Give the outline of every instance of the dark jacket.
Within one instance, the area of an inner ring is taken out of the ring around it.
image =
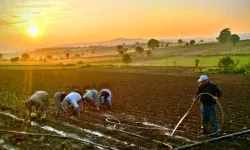
[[[207,85],[200,85],[197,90],[196,95],[196,96],[200,94],[201,93],[206,93],[204,92],[212,94],[213,96],[217,96],[219,98],[221,97],[222,93],[220,89],[218,88],[216,84],[210,82],[209,81]],[[216,102],[210,95],[203,95],[200,97],[200,101],[201,101],[203,105],[210,106],[217,103]]]

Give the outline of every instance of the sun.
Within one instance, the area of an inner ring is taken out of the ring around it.
[[[36,36],[39,32],[39,30],[37,26],[35,25],[33,25],[29,27],[28,30],[29,34],[33,36]]]

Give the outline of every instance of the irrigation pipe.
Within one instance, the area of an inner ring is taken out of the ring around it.
[[[62,138],[71,139],[85,143],[91,144],[97,146],[108,149],[114,149],[109,147],[108,146],[100,145],[99,144],[88,141],[83,141],[75,137],[66,136],[62,136],[54,134],[47,134],[33,133],[23,132],[11,130],[6,130],[0,129],[0,132],[14,133],[17,134],[29,135],[36,136],[46,136],[55,137]]]
[[[208,95],[214,98],[214,96],[212,94],[208,93],[202,93],[198,95],[194,98],[194,99],[190,107],[184,116],[183,116],[175,127],[171,134],[172,137],[178,127],[182,122],[184,119],[189,113],[193,106],[195,102],[200,96],[204,95]],[[216,131],[210,134],[204,135],[200,137],[206,136],[210,136],[215,134],[219,132],[224,124],[224,112],[221,105],[217,99],[216,102],[218,105],[221,111],[222,117],[222,122],[220,128]]]
[[[144,129],[158,129],[158,130],[161,128],[150,128],[135,126],[124,124],[121,123],[120,120],[112,118],[106,118],[106,122],[114,124],[113,129],[116,131],[124,133],[138,137],[143,139],[150,140],[150,138],[145,137],[138,134],[133,133],[125,131],[120,130],[115,127],[118,125],[122,125],[124,126],[137,128]],[[152,140],[152,141],[157,143],[160,144],[161,144],[168,147],[172,150],[173,149],[172,146],[166,143],[155,140]]]
[[[120,125],[129,127],[134,128],[142,129],[153,130],[162,130],[172,131],[174,130],[170,129],[163,127],[159,127],[161,126],[157,127],[147,127],[137,126],[131,125],[120,123],[121,122],[117,119],[111,118],[106,118],[106,122],[113,124],[118,124]],[[177,130],[175,131],[179,132],[183,132],[185,131]],[[142,122],[136,122],[138,124]],[[149,123],[149,126],[153,126],[155,125],[150,125]],[[112,120],[114,121],[111,121]]]
[[[199,146],[203,144],[212,142],[227,139],[225,138],[230,138],[234,136],[240,136],[238,135],[248,134],[250,133],[250,129],[243,131],[230,134],[223,136],[218,137],[210,139],[200,142],[199,142],[192,144],[181,147],[176,148],[173,150],[183,150],[193,148],[197,146]]]
[[[6,130],[0,129],[0,133],[1,132],[13,133],[18,134],[30,135],[37,136],[48,136],[55,137],[64,138],[68,138],[70,137],[66,137],[54,134],[47,134],[33,133],[24,132],[11,130]]]

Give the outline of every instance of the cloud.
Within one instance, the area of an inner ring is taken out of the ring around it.
[[[0,26],[8,26],[20,24],[27,23],[32,22],[30,21],[14,21],[10,22],[12,21],[0,20]]]
[[[9,15],[13,18],[19,18],[21,16],[19,15]]]
[[[79,2],[74,0],[65,1],[57,0],[52,0],[48,1],[40,0],[32,1],[34,0],[13,0],[8,4],[8,8],[6,6],[0,14],[0,26],[10,27],[14,27],[20,26],[34,22],[39,21],[46,24],[52,24],[57,21],[57,22],[66,21],[63,19],[66,15],[70,15],[75,16],[75,14],[79,14],[77,15],[83,14],[83,9],[87,7],[88,5],[82,2],[83,1]]]

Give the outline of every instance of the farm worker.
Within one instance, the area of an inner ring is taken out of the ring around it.
[[[88,104],[92,104],[95,105],[96,109],[99,110],[99,108],[100,102],[98,92],[96,90],[92,89],[93,90],[87,90],[83,97],[83,101],[85,106],[85,110],[87,110],[87,106]]]
[[[108,89],[102,89],[100,92],[99,96],[100,102],[100,104],[108,104],[108,107],[112,106],[111,105],[111,101],[112,95],[110,90]]]
[[[75,92],[72,92],[66,96],[62,102],[62,107],[64,111],[65,112],[67,117],[69,117],[69,118],[75,114],[77,115],[77,119],[78,118],[80,117],[80,113],[82,109],[82,100],[81,95]]]
[[[202,105],[201,106],[201,116],[202,120],[201,133],[203,134],[207,134],[207,130],[209,121],[211,122],[212,126],[213,132],[217,132],[217,136],[219,136],[218,127],[218,123],[216,115],[216,101],[221,97],[222,93],[220,89],[218,88],[216,84],[212,83],[208,80],[208,76],[204,75],[201,75],[198,81],[200,84],[195,95],[196,96],[197,96],[202,93],[209,93],[213,95],[214,97],[209,96],[211,95],[201,95],[200,100]]]
[[[33,117],[34,118],[41,114],[41,119],[45,119],[46,117],[46,111],[47,107],[46,106],[48,103],[49,98],[48,97],[48,93],[44,91],[38,91],[30,97],[25,103],[25,105],[29,112],[29,116],[28,120],[31,121]]]
[[[65,98],[67,94],[64,92],[57,92],[54,96],[55,104],[56,112],[56,116],[59,116],[61,112],[62,108],[62,104],[61,104],[64,99]]]

